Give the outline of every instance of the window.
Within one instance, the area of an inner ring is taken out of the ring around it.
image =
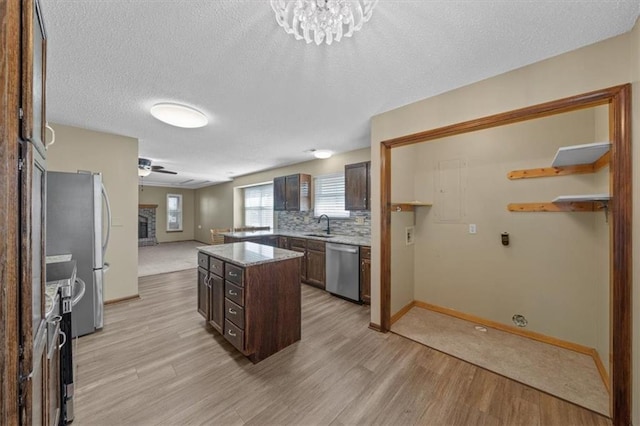
[[[182,194],[167,194],[167,231],[182,231]]]
[[[315,190],[314,199],[314,213],[315,217],[325,214],[333,218],[349,218],[350,212],[345,210],[345,183],[344,174],[340,173],[339,174],[325,175],[314,178],[314,186]]]
[[[244,226],[268,226],[273,228],[273,183],[268,183],[244,188]]]

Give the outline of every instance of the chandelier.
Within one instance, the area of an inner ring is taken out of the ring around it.
[[[351,37],[355,31],[359,31],[365,22],[369,21],[373,10],[378,0],[271,0],[271,5],[275,13],[277,22],[289,34],[293,34],[297,41],[303,39],[308,43],[314,41],[318,46],[324,41],[327,45],[331,45],[333,41],[339,42],[344,37]]]

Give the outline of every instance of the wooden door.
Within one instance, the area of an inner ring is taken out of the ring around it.
[[[361,162],[363,163],[350,164],[345,166],[345,210],[369,210],[369,162]]]
[[[286,210],[291,211],[300,211],[300,175],[291,175],[286,177],[286,183],[285,187],[286,193]]]
[[[286,210],[286,177],[278,177],[273,179],[274,203],[274,211],[282,211]]]

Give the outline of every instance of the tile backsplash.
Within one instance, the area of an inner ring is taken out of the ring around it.
[[[314,211],[304,212],[275,211],[276,227],[277,230],[296,232],[323,232],[327,226],[325,217],[319,224],[317,218],[314,218]],[[370,237],[371,230],[370,211],[352,211],[349,218],[330,218],[331,233],[350,236]],[[356,223],[356,218],[363,218],[364,222],[363,224]]]

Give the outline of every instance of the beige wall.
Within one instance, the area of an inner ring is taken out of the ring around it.
[[[137,186],[138,182],[137,171],[138,139],[56,124],[52,124],[56,134],[55,144],[50,147],[47,154],[47,170],[72,172],[83,170],[102,173],[105,187],[109,195],[112,213],[111,233],[110,242],[105,261],[110,264],[110,269],[105,276],[104,293],[106,301],[132,296],[138,294],[137,272]]]
[[[640,78],[639,35],[640,30],[637,24],[632,32],[501,75],[372,117],[371,148],[372,170],[372,199],[380,199],[380,142],[387,139],[439,127],[573,95],[629,82],[637,83]],[[372,292],[371,322],[380,324],[380,243],[380,206],[374,202],[372,210]],[[635,338],[633,358],[635,392],[633,417],[635,424],[640,424],[640,400],[637,396],[640,388],[640,351]],[[634,173],[634,250],[638,254],[640,237],[640,192],[639,174],[636,167]],[[634,276],[634,312],[640,312],[640,282],[637,272]],[[634,164],[640,164],[640,150],[636,149],[640,141],[640,132],[634,131],[633,136]],[[634,89],[633,102],[640,106],[640,93],[636,83]],[[640,329],[640,315],[634,315],[635,337]],[[633,116],[634,124],[640,124],[636,111]],[[636,271],[640,261],[636,261],[633,267]]]
[[[156,236],[159,243],[194,240],[194,220],[195,216],[194,203],[195,190],[191,189],[145,186],[140,186],[138,193],[138,204],[157,204]],[[167,194],[178,194],[182,195],[183,209],[183,231],[177,232],[167,232],[166,220],[167,210]]]
[[[314,160],[236,178],[231,182],[210,186],[196,190],[195,195],[196,226],[195,239],[202,242],[209,242],[210,228],[224,228],[242,225],[241,209],[239,209],[241,192],[233,189],[240,187],[271,181],[276,177],[299,173],[309,174],[313,176],[343,172],[345,164],[357,163],[370,160],[370,150],[366,148],[336,155],[324,160]],[[236,207],[234,211],[234,198]]]

